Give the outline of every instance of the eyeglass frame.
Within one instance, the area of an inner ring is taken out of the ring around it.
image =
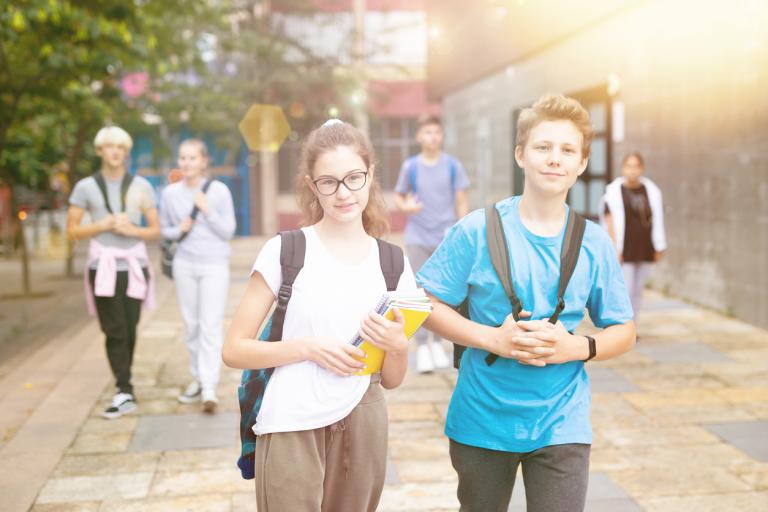
[[[369,170],[354,170],[346,175],[340,180],[332,176],[324,176],[311,181],[313,184],[318,194],[328,197],[337,193],[340,185],[343,184],[351,192],[355,192],[360,190],[365,187],[369,173]],[[337,183],[333,191],[327,194],[320,191],[317,183],[322,180],[327,180],[332,179]],[[358,174],[364,174],[364,180],[362,184],[359,188],[353,189],[344,181],[351,176],[357,175]]]

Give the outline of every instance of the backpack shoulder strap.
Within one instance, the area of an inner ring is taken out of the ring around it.
[[[212,178],[205,181],[202,188],[202,194],[206,194],[214,179]],[[197,216],[199,213],[199,209],[195,203],[195,205],[190,215],[190,216],[192,220],[195,220]]]
[[[401,276],[404,269],[404,257],[402,249],[395,245],[377,238],[379,254],[380,266],[385,280],[388,292],[396,290]]]
[[[102,172],[96,172],[93,177],[101,193],[107,210],[110,214],[114,213],[110,205],[105,181],[101,173]]]
[[[564,297],[566,289],[575,269],[579,256],[583,237],[586,227],[586,221],[584,217],[580,215],[571,208],[569,210],[568,221],[565,232],[561,250],[560,263],[560,273],[556,308],[554,314],[549,318],[551,323],[556,323],[559,316],[565,308]]]
[[[120,190],[120,199],[119,212],[125,211],[126,205],[126,200],[127,192],[133,180],[134,176],[127,171],[122,178]],[[109,202],[105,179],[101,173],[102,172],[96,172],[93,176],[104,200],[106,209],[110,214],[114,214]]]
[[[509,256],[509,248],[507,242],[500,215],[494,204],[486,206],[486,233],[487,243],[491,261],[494,269],[512,306],[514,318],[519,320],[519,314],[523,308],[521,303],[514,290],[511,274],[511,262]]]
[[[123,177],[121,183],[120,202],[120,211],[122,212],[126,211],[127,206],[126,202],[126,198],[128,190],[134,178],[134,177],[130,172],[126,172]]]
[[[501,217],[494,203],[487,206],[485,210],[486,222],[486,236],[488,249],[492,265],[502,285],[512,307],[513,318],[517,321],[523,308],[521,303],[514,290],[514,286],[512,280],[512,272],[511,261],[509,257],[509,249],[502,223]],[[485,360],[488,365],[492,365],[499,357],[495,354],[490,353],[486,356]]]
[[[417,186],[418,160],[418,155],[410,157],[407,161],[407,175],[409,186],[410,192],[415,195],[417,191]]]
[[[306,249],[306,241],[303,230],[297,230],[280,232],[281,241],[280,260],[282,276],[282,280],[277,298],[277,305],[272,317],[272,322],[268,341],[281,341],[287,306],[292,294],[292,286],[298,274],[303,267]]]
[[[450,176],[451,192],[454,196],[456,192],[456,180],[458,171],[457,168],[457,162],[455,158],[449,155],[448,154],[449,164]]]

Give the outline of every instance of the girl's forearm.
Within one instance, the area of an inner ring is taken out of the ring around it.
[[[302,361],[309,359],[309,347],[307,342],[301,339],[277,342],[265,342],[260,340],[245,338],[239,338],[226,341],[222,351],[223,362],[229,367],[243,369],[251,369],[272,368]]]

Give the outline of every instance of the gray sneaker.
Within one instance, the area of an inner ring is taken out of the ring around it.
[[[115,419],[120,417],[137,409],[137,407],[135,399],[133,395],[129,393],[118,392],[113,397],[111,405],[102,412],[101,416],[106,419]]]
[[[189,404],[196,403],[201,400],[202,389],[200,384],[196,381],[192,381],[186,388],[184,392],[177,397],[177,399],[180,403]]]

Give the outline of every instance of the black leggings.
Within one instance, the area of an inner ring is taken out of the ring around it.
[[[459,479],[458,496],[462,512],[506,512],[509,506],[518,466],[522,464],[528,512],[579,512],[584,510],[588,481],[590,444],[568,444],[548,446],[528,453],[505,452],[469,446],[450,440],[450,457]]]
[[[116,281],[114,297],[102,297],[94,296],[97,313],[101,329],[106,337],[106,350],[110,366],[115,379],[118,390],[125,393],[133,393],[133,387],[131,381],[131,370],[136,340],[136,328],[140,318],[142,301],[127,296],[128,271],[118,271]],[[96,270],[91,268],[89,275],[92,290],[93,290]],[[148,271],[144,268],[145,278],[148,278]]]

